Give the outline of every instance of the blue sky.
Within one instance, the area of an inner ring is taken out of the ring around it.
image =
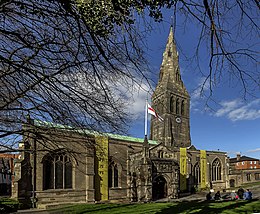
[[[175,37],[179,54],[179,60],[183,81],[191,96],[191,100],[190,123],[192,144],[199,149],[226,151],[230,157],[234,157],[239,152],[244,155],[260,159],[260,96],[252,97],[243,98],[243,94],[241,88],[234,82],[230,82],[229,77],[223,75],[221,82],[214,88],[213,95],[211,100],[207,100],[207,96],[201,97],[200,94],[200,85],[205,79],[195,65],[188,59],[191,55],[195,47],[198,36],[198,30],[196,26],[192,25],[188,26],[188,30],[184,30],[177,18],[177,25]],[[165,21],[159,24],[153,24],[155,30],[148,37],[147,43],[149,48],[147,51],[147,56],[150,66],[154,72],[155,76],[150,76],[157,84],[157,79],[159,75],[160,66],[162,61],[162,55],[165,48],[170,26],[170,11],[165,16]],[[136,119],[130,128],[129,135],[136,137],[144,137],[144,111],[145,99],[147,96],[147,92],[138,89],[135,95],[133,106],[131,108],[131,112],[136,115]],[[200,55],[200,67],[202,72],[208,72],[208,53],[205,48]],[[206,96],[209,91],[206,84],[204,91]]]

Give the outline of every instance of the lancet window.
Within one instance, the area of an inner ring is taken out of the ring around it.
[[[179,111],[179,104],[180,106],[179,98],[177,98],[176,103],[176,114],[177,114],[181,113]]]
[[[198,161],[194,166],[194,182],[195,184],[199,184],[200,182],[200,167]]]
[[[114,161],[109,164],[108,173],[108,185],[110,188],[115,187],[119,187],[119,171],[118,166]]]
[[[170,112],[173,112],[174,110],[174,98],[172,96],[170,99]]]
[[[221,164],[219,159],[217,157],[217,160],[216,158],[212,164],[212,181],[216,181],[221,180]]]
[[[184,110],[185,105],[184,104],[184,100],[182,100],[181,105],[181,115],[184,115],[185,109]]]

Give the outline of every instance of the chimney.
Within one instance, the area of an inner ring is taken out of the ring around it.
[[[239,153],[237,153],[237,161],[239,161],[241,157],[241,154]]]

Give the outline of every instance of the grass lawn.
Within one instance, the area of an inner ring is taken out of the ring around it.
[[[216,202],[195,202],[197,201],[189,202],[184,202],[162,203],[156,203],[134,204],[86,204],[74,205],[61,208],[54,210],[48,210],[51,214],[58,213],[74,213],[81,214],[85,213],[102,214],[106,214],[110,213],[117,214],[144,214],[149,213],[168,214],[191,213],[225,213],[229,214],[234,213],[260,213],[260,200],[253,200],[251,201],[238,201]]]

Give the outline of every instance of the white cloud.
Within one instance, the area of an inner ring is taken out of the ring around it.
[[[143,114],[144,116],[145,109],[145,105],[146,99],[150,99],[149,87],[147,85],[143,84],[139,85],[135,85],[132,92],[131,97],[128,97],[130,103],[128,107],[128,111],[136,118],[137,118]]]
[[[232,121],[245,120],[254,120],[260,118],[260,99],[257,99],[247,104],[244,103],[240,100],[236,99],[234,100],[221,102],[221,108],[216,111],[215,116],[220,117],[224,116],[225,117],[226,117]]]
[[[191,100],[192,98],[193,102],[198,99],[202,97],[203,97],[203,95],[209,91],[210,87],[209,81],[205,78],[200,78],[198,82],[198,87],[193,91],[191,95]]]
[[[128,117],[134,120],[141,118],[139,117],[144,117],[145,109],[145,103],[147,98],[150,102],[152,92],[153,90],[151,84],[146,79],[142,79],[138,77],[134,77],[130,75],[129,77],[125,75],[120,76],[112,75],[107,75],[105,79],[102,79],[101,83],[98,81],[93,81],[92,85],[87,82],[85,77],[85,73],[78,72],[76,75],[63,75],[62,78],[67,82],[71,77],[76,82],[76,86],[80,88],[78,89],[89,93],[96,93],[100,89],[101,92],[105,92],[115,100],[112,101],[118,102],[118,106],[126,113],[131,117]]]
[[[246,151],[249,153],[260,152],[260,148],[256,148],[256,149]]]
[[[241,106],[241,104],[240,100],[236,99],[236,100],[229,101],[225,101],[221,102],[221,106],[223,106],[216,112],[215,116],[219,117],[229,113],[236,109],[240,104]]]
[[[127,113],[132,120],[136,120],[144,117],[145,111],[145,106],[146,100],[147,98],[149,103],[151,99],[151,95],[153,90],[147,81],[141,81],[141,80],[137,78],[133,81],[130,78],[123,81],[117,80],[120,82],[114,86],[114,96],[120,98],[123,103],[125,109],[125,113]]]

